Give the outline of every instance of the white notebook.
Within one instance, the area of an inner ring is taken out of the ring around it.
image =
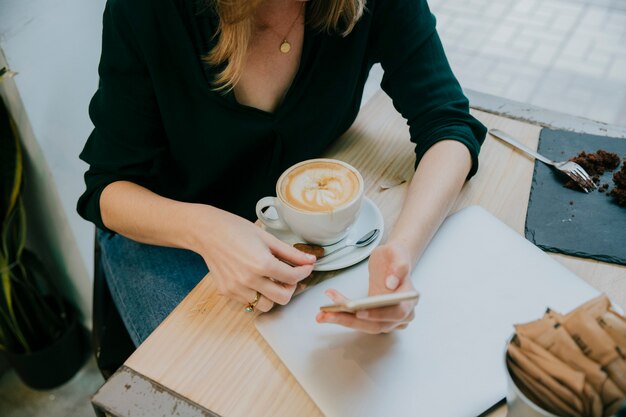
[[[322,291],[333,286],[352,298],[367,296],[368,273],[366,261],[344,271],[336,277],[310,289],[279,310],[259,317],[256,324],[259,331],[324,414],[330,417],[365,416],[476,417],[506,396],[504,357],[505,342],[513,333],[513,324],[540,318],[548,306],[564,313],[596,295],[597,291],[479,206],[471,206],[448,218],[432,241],[412,274],[414,285],[421,294],[414,322],[405,330],[386,335],[368,335],[327,324],[321,325],[314,322],[319,307],[330,302]]]

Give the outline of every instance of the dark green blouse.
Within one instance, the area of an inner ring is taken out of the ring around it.
[[[109,183],[120,180],[132,181],[166,197],[181,201],[210,204],[254,221],[256,201],[263,196],[274,194],[275,182],[283,170],[301,160],[317,157],[352,124],[359,110],[364,85],[372,64],[380,62],[384,70],[382,88],[391,97],[396,108],[408,122],[418,161],[430,146],[442,139],[458,140],[469,148],[473,161],[472,176],[477,168],[477,155],[487,130],[468,113],[468,102],[452,73],[435,30],[435,20],[424,0],[368,0],[366,13],[347,37],[321,32],[306,26],[301,62],[294,80],[279,108],[273,113],[238,104],[232,93],[225,95],[211,91],[210,81],[218,69],[203,64],[200,57],[213,47],[217,20],[211,9],[199,9],[197,0],[108,0],[104,14],[102,54],[99,68],[100,84],[90,104],[90,116],[95,126],[80,157],[90,165],[85,175],[86,191],[78,201],[78,213],[104,230],[98,205],[101,192]]]

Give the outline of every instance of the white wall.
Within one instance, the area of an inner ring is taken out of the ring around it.
[[[26,197],[31,220],[30,242],[59,277],[67,294],[75,300],[88,318],[90,313],[93,253],[93,225],[82,220],[75,211],[75,204],[84,187],[82,177],[87,166],[77,158],[92,127],[88,114],[88,103],[98,84],[97,66],[100,52],[102,12],[105,0],[0,0],[0,46],[11,69],[19,73],[14,79],[16,90],[9,81],[0,87],[2,94],[9,99],[11,109],[17,116],[26,145],[31,179],[30,192]],[[21,110],[20,96],[25,108]]]

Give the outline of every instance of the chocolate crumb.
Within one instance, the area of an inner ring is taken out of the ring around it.
[[[292,245],[297,249],[305,253],[314,255],[318,259],[323,256],[325,251],[323,247],[317,245],[300,243],[295,243],[297,244]]]
[[[613,181],[615,186],[608,195],[613,196],[616,203],[621,206],[626,207],[626,159],[624,159],[624,164],[620,170],[613,174]]]
[[[576,157],[571,158],[570,160],[580,165],[592,178],[595,183],[599,182],[600,178],[607,170],[612,171],[620,165],[620,159],[617,154],[603,150],[599,150],[594,153],[587,153],[583,151],[579,153]],[[565,187],[572,189],[580,189],[576,182],[570,179],[565,183]]]

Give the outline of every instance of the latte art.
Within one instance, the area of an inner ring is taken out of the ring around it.
[[[285,202],[297,209],[316,212],[329,212],[345,205],[359,195],[360,187],[360,180],[352,170],[345,166],[337,163],[317,161],[298,166],[286,174],[281,183],[280,192]]]
[[[285,233],[292,233],[297,241],[322,246],[333,244],[346,237],[357,220],[362,206],[364,186],[363,178],[355,168],[340,160],[320,158],[301,162],[287,169],[279,178],[276,185],[277,197],[269,196],[261,198],[257,203],[255,209],[257,216],[267,229]],[[272,215],[265,214],[269,207],[274,209]]]

